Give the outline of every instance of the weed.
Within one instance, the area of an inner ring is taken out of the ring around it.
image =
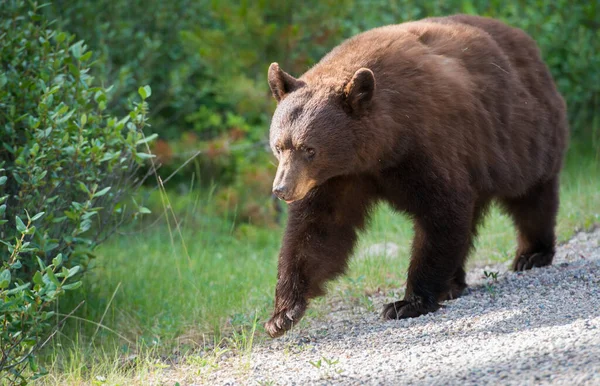
[[[498,271],[493,272],[489,272],[484,270],[484,274],[485,278],[493,280],[493,282],[497,282],[498,277],[499,273]]]
[[[492,298],[495,298],[496,292],[496,290],[494,284],[496,284],[498,280],[499,271],[491,272],[489,272],[484,270],[484,277],[486,278],[486,282],[484,286]]]
[[[338,367],[339,359],[329,359],[323,356],[316,361],[308,361],[312,366],[321,371],[321,375],[326,379],[329,379],[336,375],[343,374],[344,370]]]

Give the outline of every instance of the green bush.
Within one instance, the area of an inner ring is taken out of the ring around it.
[[[2,1],[0,15],[0,245],[0,377],[11,382],[25,382],[28,375],[38,375],[43,373],[34,360],[34,354],[52,333],[50,327],[58,328],[63,318],[53,313],[50,306],[66,291],[77,288],[95,247],[113,233],[117,226],[148,210],[133,203],[127,205],[129,193],[141,183],[136,171],[150,155],[141,151],[152,137],[143,137],[142,128],[146,126],[148,106],[143,100],[150,95],[150,87],[139,89],[143,102],[132,104],[130,113],[121,120],[106,114],[108,89],[95,86],[90,71],[92,53],[72,35],[52,29],[40,13],[37,3],[21,0]]]
[[[258,164],[264,167],[272,160],[262,143],[266,142],[270,115],[275,104],[266,85],[267,68],[270,60],[278,60],[292,67],[291,71],[300,72],[331,46],[341,24],[330,20],[341,14],[344,4],[335,0],[323,0],[308,7],[290,2],[272,1],[250,2],[201,0],[192,2],[147,0],[143,1],[99,0],[93,2],[77,0],[73,1],[54,1],[45,11],[58,19],[63,26],[84,38],[97,52],[99,63],[95,74],[115,85],[113,106],[119,107],[128,99],[131,84],[152,83],[155,99],[160,101],[152,110],[153,129],[172,149],[172,165],[163,166],[158,172],[165,179],[197,150],[207,149],[189,167],[179,171],[180,178],[172,178],[170,186],[177,180],[188,185],[193,173],[205,188],[213,181],[222,186],[239,184],[237,176]],[[195,149],[183,150],[190,136],[197,138]],[[225,150],[215,156],[214,148]],[[314,31],[319,31],[316,45]]]

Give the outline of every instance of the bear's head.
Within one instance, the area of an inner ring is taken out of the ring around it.
[[[278,63],[271,63],[268,73],[268,82],[273,95],[278,104],[273,116],[270,129],[270,146],[279,163],[273,186],[273,193],[281,199],[289,203],[303,199],[311,190],[333,177],[352,173],[360,169],[359,149],[364,138],[364,119],[369,110],[375,89],[375,77],[370,69],[360,68],[348,79],[340,81],[315,77],[297,79],[280,69]]]

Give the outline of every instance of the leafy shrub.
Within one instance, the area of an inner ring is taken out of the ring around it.
[[[48,22],[41,16],[36,3],[22,0],[2,1],[0,13],[0,245],[0,375],[12,382],[26,382],[24,372],[29,364],[30,376],[44,373],[36,364],[33,353],[44,343],[50,327],[59,324],[62,318],[51,311],[50,305],[66,291],[77,288],[95,247],[113,233],[117,226],[148,210],[133,203],[126,205],[131,189],[139,186],[143,178],[136,177],[138,168],[150,155],[139,150],[153,137],[143,137],[142,128],[146,126],[148,105],[143,100],[150,95],[150,87],[139,89],[143,101],[132,105],[130,113],[120,120],[105,113],[109,89],[94,86],[94,78],[90,75],[91,55],[83,41],[76,41],[73,35],[51,29]]]
[[[185,168],[181,170],[168,187],[176,181],[189,185],[193,174],[205,187],[216,181],[221,186],[240,184],[237,177],[257,164],[266,165],[271,161],[261,143],[266,141],[270,116],[274,103],[266,82],[268,61],[284,59],[289,71],[301,71],[329,48],[341,26],[331,20],[344,5],[335,0],[323,0],[308,7],[290,2],[271,1],[250,2],[204,0],[189,2],[98,0],[93,2],[76,0],[67,2],[55,1],[45,11],[57,17],[64,26],[84,38],[98,53],[97,75],[115,85],[113,106],[120,107],[127,99],[131,84],[151,83],[156,100],[162,101],[152,108],[153,130],[168,144],[172,154],[172,164],[161,167],[159,173],[164,180],[197,150],[209,149],[250,148],[248,152],[225,151],[214,158],[212,152],[203,153]],[[190,144],[183,139],[189,133],[195,135],[197,148],[188,150],[184,148]],[[244,135],[236,139],[226,139],[231,132],[240,132]],[[315,45],[313,31],[319,31]]]

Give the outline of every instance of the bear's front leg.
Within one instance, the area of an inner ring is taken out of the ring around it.
[[[279,260],[280,272],[278,275],[278,281],[276,289],[275,304],[275,308],[272,316],[269,321],[265,324],[265,330],[273,338],[281,336],[302,318],[305,312],[307,306],[308,300],[306,284],[306,280],[300,278],[298,273],[305,267],[300,266],[294,269],[285,265],[292,262],[290,258],[282,255]]]
[[[439,302],[448,298],[448,294],[453,287],[455,280],[464,281],[464,272],[462,267],[465,261],[469,248],[471,236],[471,214],[469,210],[460,210],[461,206],[456,206],[441,212],[439,206],[436,212],[417,217],[415,221],[415,235],[411,260],[408,272],[407,286],[404,299],[385,305],[382,314],[385,319],[399,319],[417,317],[421,315],[436,311],[440,308]]]
[[[357,178],[340,177],[329,181],[316,189],[311,195],[300,201],[290,204],[288,220],[278,261],[278,280],[275,293],[275,307],[271,319],[264,324],[266,332],[272,337],[281,336],[302,318],[311,298],[324,294],[324,283],[343,273],[347,266],[347,261],[357,239],[357,231],[364,227],[365,218],[374,197],[372,185]]]

